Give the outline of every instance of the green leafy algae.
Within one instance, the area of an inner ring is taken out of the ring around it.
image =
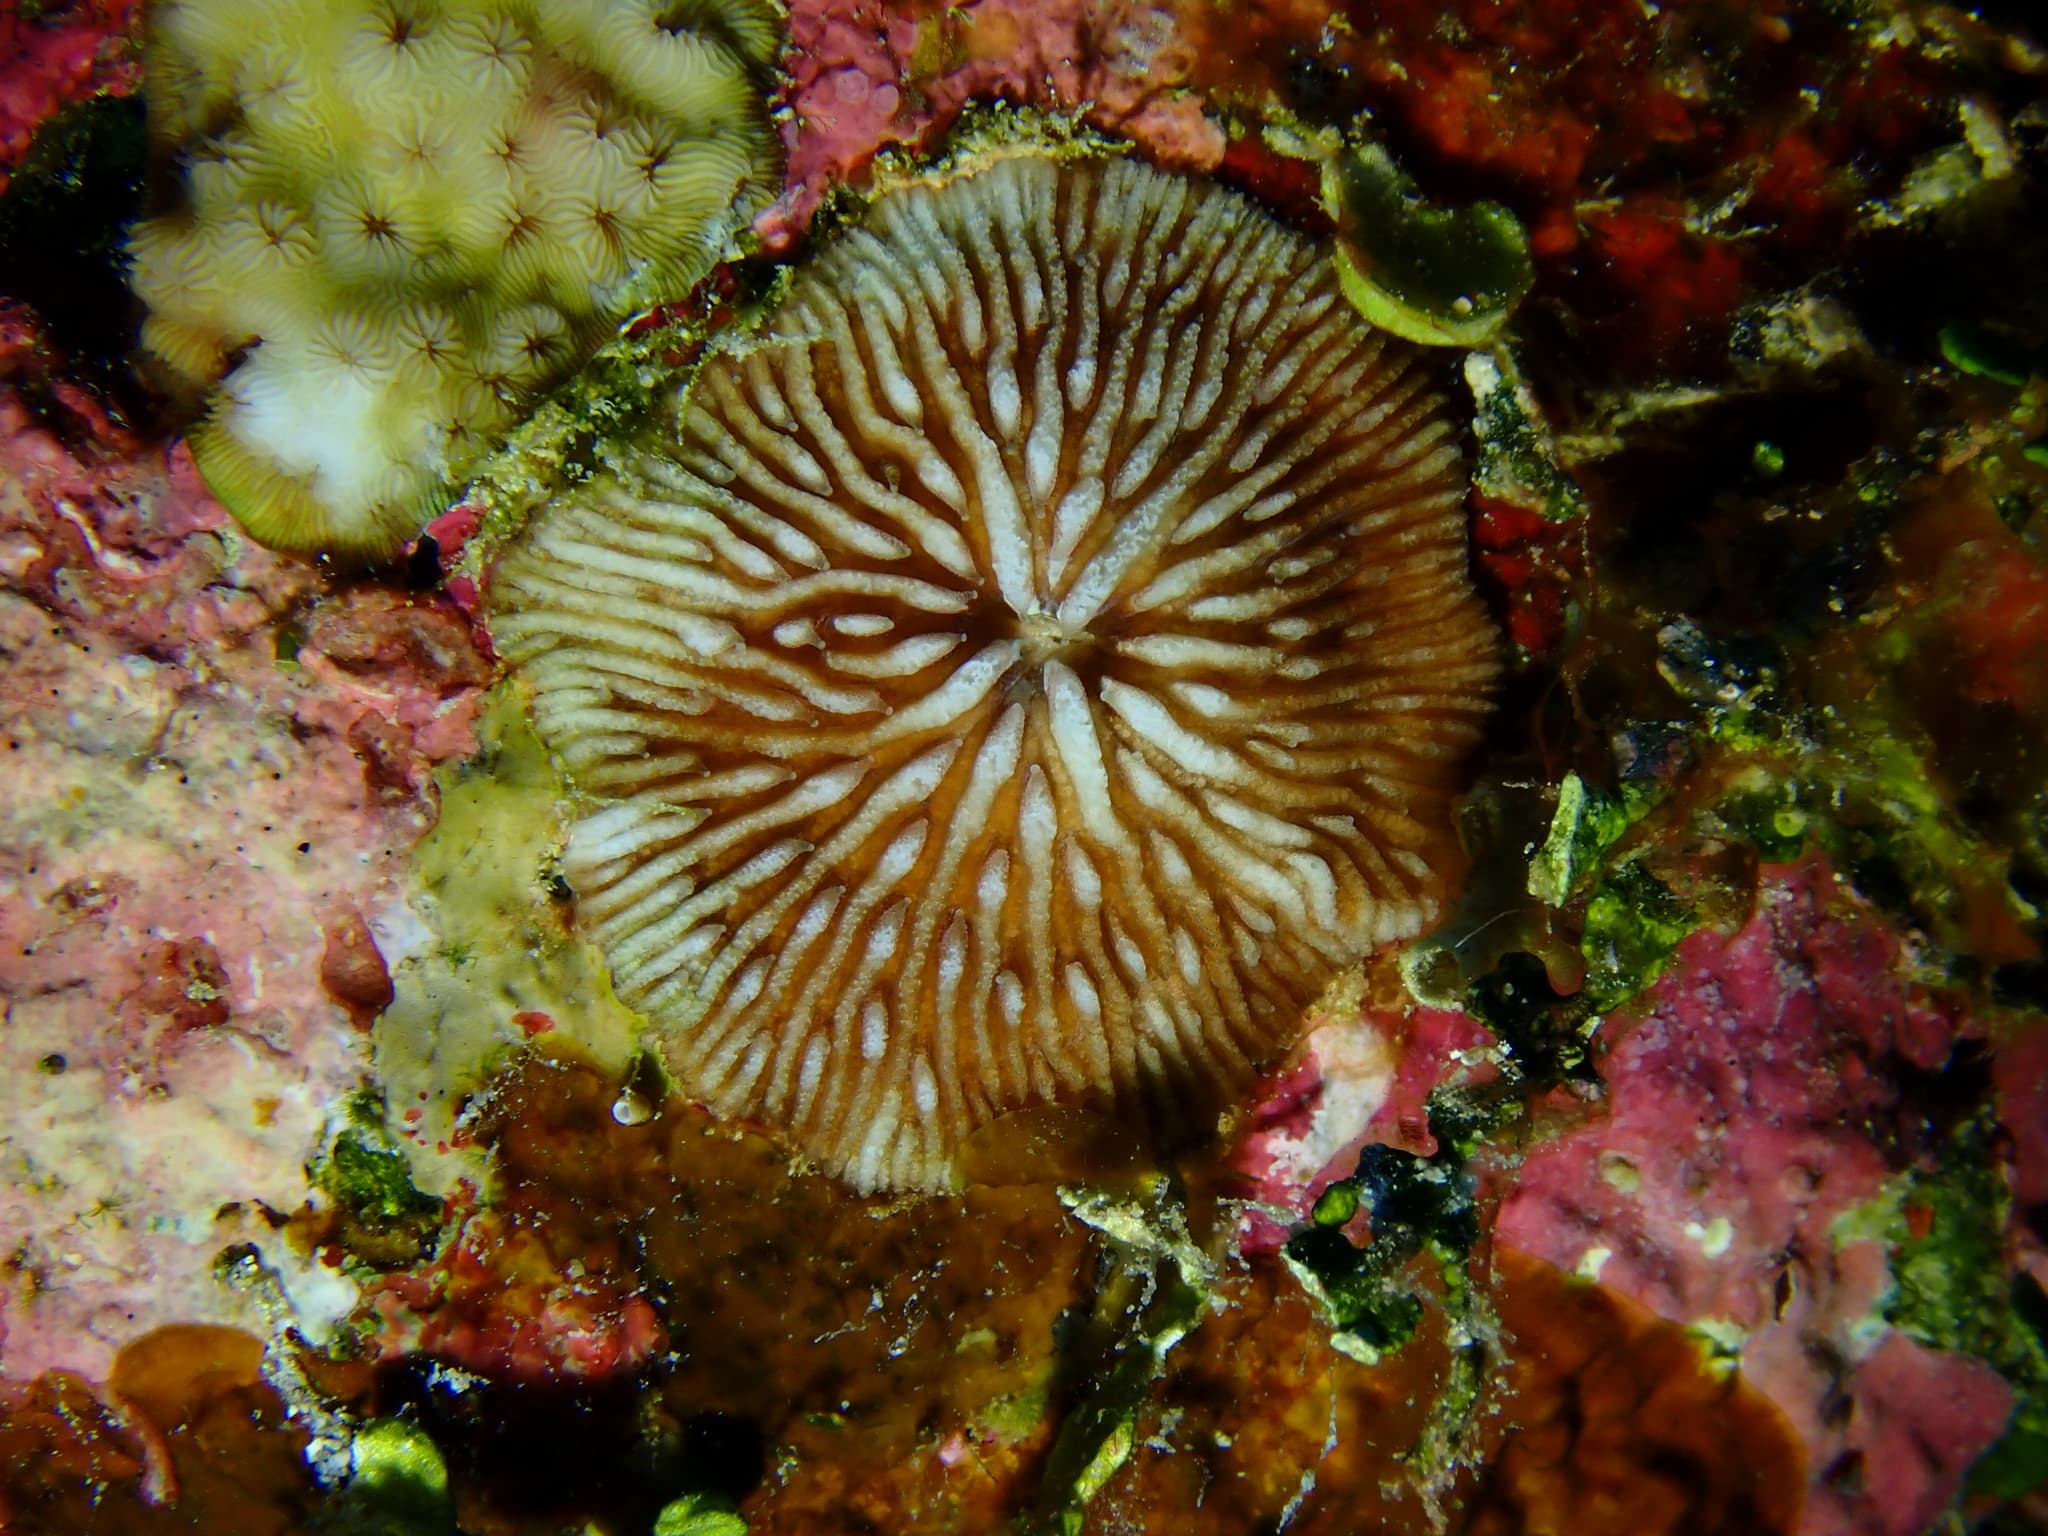
[[[1677,946],[1702,924],[1701,915],[1639,861],[1629,861],[1609,872],[1588,899],[1581,948],[1587,964],[1585,991],[1592,1008],[1605,1011],[1632,998],[1661,976]]]
[[[1423,345],[1474,346],[1493,337],[1532,287],[1534,276],[1525,235],[1512,213],[1497,203],[1481,202],[1450,210],[1429,205],[1383,147],[1369,143],[1353,145],[1324,160],[1322,199],[1337,223],[1336,266],[1343,292],[1370,322]]]
[[[374,1090],[363,1090],[348,1102],[345,1120],[324,1153],[308,1167],[313,1183],[329,1197],[342,1221],[342,1245],[357,1257],[379,1265],[411,1263],[430,1252],[438,1233],[442,1203],[416,1186],[410,1161],[396,1143],[385,1122],[383,1102]]]
[[[1561,906],[1594,876],[1601,856],[1627,831],[1631,818],[1619,798],[1586,784],[1575,771],[1567,773],[1558,790],[1557,807],[1544,841],[1530,862],[1527,884],[1528,893],[1552,906]]]
[[[1580,950],[1587,970],[1582,990],[1568,1001],[1558,999],[1534,955],[1511,955],[1472,988],[1467,1009],[1509,1043],[1526,1068],[1535,1064],[1542,1079],[1551,1082],[1586,1069],[1583,1045],[1595,1015],[1623,1004],[1658,978],[1678,944],[1706,920],[1701,904],[1686,899],[1634,852],[1610,858],[1632,827],[1664,798],[1656,784],[1625,783],[1619,794],[1587,785],[1574,770],[1558,786],[1556,808],[1544,839],[1529,860],[1527,892],[1550,906],[1561,908],[1583,896]]]
[[[1172,1349],[1208,1315],[1213,1275],[1209,1260],[1190,1239],[1180,1191],[1163,1178],[1128,1200],[1091,1191],[1061,1189],[1061,1198],[1078,1220],[1096,1229],[1106,1240],[1107,1269],[1089,1318],[1079,1331],[1078,1355],[1095,1357],[1079,1401],[1067,1413],[1049,1454],[1036,1507],[1020,1528],[1031,1536],[1080,1536],[1090,1503],[1126,1463],[1137,1445],[1136,1424]]]
[[[371,1146],[350,1131],[337,1139],[316,1170],[316,1183],[360,1220],[387,1225],[439,1210],[439,1202],[419,1191],[411,1181],[410,1165],[402,1153],[389,1146]]]

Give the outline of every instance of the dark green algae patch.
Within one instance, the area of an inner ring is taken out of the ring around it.
[[[1481,200],[1454,207],[1432,206],[1382,145],[1360,141],[1337,150],[1323,163],[1323,200],[1337,226],[1333,254],[1343,292],[1367,320],[1410,341],[1433,346],[1473,346],[1494,338],[1529,291],[1535,276],[1523,230],[1513,214],[1499,203]]]
[[[387,1126],[384,1102],[374,1090],[364,1089],[348,1103],[341,1126],[310,1170],[314,1186],[326,1195],[338,1226],[329,1240],[352,1257],[376,1268],[414,1263],[431,1255],[439,1233],[443,1202],[421,1191],[413,1181],[413,1166]]]
[[[1970,1490],[1995,1498],[2015,1498],[2048,1481],[2048,1295],[2031,1272],[2010,1270],[2003,1260],[2013,1214],[2012,1190],[2000,1175],[1996,1121],[1981,1113],[1953,1127],[1935,1164],[1913,1170],[1881,1205],[1863,1219],[1891,1246],[1894,1285],[1883,1309],[1887,1321],[1926,1345],[1986,1360],[2016,1390],[2017,1402],[2004,1434],[1970,1471]]]
[[[1471,1280],[1462,1270],[1480,1233],[1476,1180],[1465,1164],[1481,1127],[1471,1125],[1462,1139],[1445,1123],[1454,1113],[1447,1104],[1438,1104],[1429,1118],[1439,1150],[1428,1156],[1377,1143],[1363,1148],[1353,1174],[1330,1185],[1312,1206],[1309,1224],[1286,1242],[1286,1259],[1310,1280],[1327,1305],[1339,1348],[1370,1364],[1412,1341],[1425,1310],[1404,1270],[1420,1254],[1435,1264],[1453,1312],[1469,1311]],[[1361,1217],[1370,1230],[1366,1242],[1353,1243],[1344,1230]],[[1470,1331],[1471,1317],[1458,1319]]]

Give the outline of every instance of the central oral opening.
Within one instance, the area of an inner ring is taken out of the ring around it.
[[[1049,612],[1038,611],[1023,616],[1018,622],[1018,638],[1022,646],[1022,662],[1033,670],[1050,660],[1070,661],[1092,643],[1092,638],[1085,630],[1068,627]]]

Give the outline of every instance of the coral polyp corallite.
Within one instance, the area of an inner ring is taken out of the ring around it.
[[[561,379],[636,302],[688,289],[742,218],[775,190],[777,150],[765,111],[764,72],[779,45],[778,19],[764,0],[703,4],[678,26],[653,9],[556,0],[172,0],[153,9],[148,49],[153,130],[185,172],[180,204],[133,230],[134,285],[151,310],[143,342],[173,386],[208,403],[190,438],[203,475],[252,535],[273,546],[362,560],[389,556],[428,518],[506,419]],[[645,169],[647,146],[662,147],[664,175]]]
[[[975,1131],[1013,1111],[1076,1104],[1172,1135],[1198,1131],[1297,1035],[1305,1008],[1343,967],[1432,919],[1455,846],[1448,806],[1490,703],[1496,640],[1467,577],[1461,459],[1430,357],[1359,320],[1323,252],[1232,194],[1131,164],[1015,154],[969,174],[894,190],[798,277],[766,331],[714,353],[654,427],[608,451],[604,472],[554,501],[500,558],[491,587],[493,637],[534,688],[536,720],[587,798],[564,868],[625,997],[653,1017],[685,1088],[720,1110],[778,1124],[823,1165],[863,1188],[948,1186]]]

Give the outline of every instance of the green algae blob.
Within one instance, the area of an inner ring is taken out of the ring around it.
[[[654,1523],[652,1536],[746,1536],[749,1528],[746,1520],[713,1495],[691,1493],[672,1501],[661,1510]]]
[[[1336,266],[1344,293],[1369,321],[1418,344],[1473,346],[1491,338],[1530,290],[1534,276],[1524,232],[1508,209],[1487,201],[1449,210],[1430,205],[1382,147],[1363,143],[1340,152],[1323,163],[1323,200],[1337,222]]]
[[[365,1525],[389,1536],[437,1536],[455,1530],[446,1463],[434,1441],[423,1430],[402,1420],[391,1418],[372,1421],[356,1432],[352,1448],[354,1471],[346,1492],[346,1506]]]
[[[501,687],[478,723],[479,753],[438,770],[439,819],[416,853],[409,904],[421,921],[413,952],[391,965],[395,998],[372,1030],[376,1070],[390,1103],[421,1111],[412,1131],[418,1146],[433,1146],[455,1136],[455,1116],[467,1094],[531,1037],[557,1034],[580,1045],[614,1074],[623,1072],[638,1042],[641,1021],[614,998],[604,960],[569,926],[567,895],[556,867],[567,791],[529,725],[514,688]],[[440,1182],[423,1170],[416,1175],[434,1189]]]

